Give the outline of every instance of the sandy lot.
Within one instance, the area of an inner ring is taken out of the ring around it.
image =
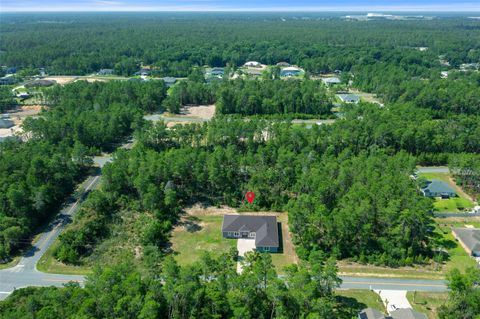
[[[53,80],[57,82],[58,84],[63,85],[70,83],[77,79],[77,77],[75,76],[52,76],[50,77],[45,77],[44,80]]]
[[[203,119],[208,120],[212,119],[215,114],[215,105],[200,105],[198,106],[187,106],[183,107],[181,111],[180,116],[194,117]]]

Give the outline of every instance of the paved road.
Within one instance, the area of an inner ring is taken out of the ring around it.
[[[386,290],[396,290],[440,292],[447,291],[446,282],[442,280],[412,279],[400,278],[386,278],[364,277],[340,276],[343,281],[341,288],[344,289],[363,289]]]
[[[52,274],[43,273],[37,270],[36,265],[42,256],[58,237],[63,230],[71,221],[73,216],[78,209],[81,203],[86,197],[87,193],[96,187],[100,179],[99,175],[89,177],[86,182],[80,195],[78,200],[66,205],[47,228],[41,235],[37,242],[24,255],[16,266],[8,269],[0,270],[0,300],[5,299],[14,289],[29,286],[62,286],[65,282],[74,281],[83,283],[84,276]]]
[[[421,167],[417,168],[417,172],[420,173],[449,173],[449,168],[444,166],[440,166],[436,167]]]

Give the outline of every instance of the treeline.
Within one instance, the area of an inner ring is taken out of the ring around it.
[[[214,66],[239,66],[250,60],[257,60],[268,65],[283,61],[305,67],[309,72],[316,73],[338,70],[349,71],[357,65],[364,63],[375,63],[374,59],[393,51],[410,56],[412,61],[426,56],[427,63],[434,65],[441,54],[455,67],[462,63],[478,62],[480,58],[479,49],[480,37],[476,21],[462,18],[436,19],[429,21],[371,21],[367,23],[344,21],[335,18],[327,19],[321,14],[307,14],[310,20],[302,20],[293,14],[253,14],[227,13],[208,15],[177,13],[153,13],[133,13],[118,15],[103,13],[81,15],[47,14],[3,15],[0,36],[2,47],[1,64],[20,68],[45,67],[50,74],[89,74],[103,68],[115,69],[118,74],[131,75],[139,69],[141,64],[154,66],[162,76],[187,76],[193,66],[209,65]],[[429,48],[427,52],[419,52],[413,48],[422,46]]]
[[[447,275],[448,287],[450,289],[447,302],[439,308],[439,319],[455,319],[459,318],[466,319],[476,319],[480,313],[480,269],[469,268],[462,274],[458,269],[454,269]]]
[[[16,100],[15,99],[10,87],[2,86],[0,86],[0,112],[4,112],[10,109],[11,109],[15,108],[18,104]]]
[[[480,72],[450,72],[448,79],[441,78],[439,69],[433,69],[429,66],[413,64],[397,65],[393,62],[378,60],[379,63],[357,67],[358,72],[355,72],[354,85],[368,92],[375,92],[387,102],[410,103],[418,107],[432,110],[434,116],[446,118],[451,114],[466,114],[477,115],[480,111]]]
[[[325,88],[320,81],[310,81],[312,80],[298,81],[294,80],[290,81],[272,80],[254,81],[238,79],[231,81],[224,81],[217,90],[217,98],[216,109],[218,113],[225,114],[239,114],[244,115],[267,114],[288,114],[290,113],[324,115],[331,114],[332,101],[328,96]]]
[[[182,106],[189,105],[202,105],[216,103],[216,113],[222,114],[258,115],[295,114],[305,114],[325,116],[331,115],[332,98],[328,96],[326,88],[318,81],[309,80],[301,81],[293,80],[289,81],[266,79],[258,81],[240,79],[232,80],[226,80],[208,84],[203,81],[203,74],[201,79],[196,81],[190,80],[182,81],[170,89],[169,95],[164,102],[165,108],[173,113],[179,113]]]
[[[26,119],[23,125],[25,142],[16,140],[0,143],[0,262],[7,261],[20,248],[31,243],[31,236],[37,227],[42,226],[72,191],[75,185],[91,164],[91,155],[98,151],[111,148],[112,144],[120,142],[142,123],[142,116],[144,112],[160,106],[165,96],[165,88],[162,82],[150,83],[122,82],[96,83],[77,82],[61,87],[56,87],[46,92],[49,105],[48,110],[41,113],[39,117]],[[62,256],[69,256],[70,251],[65,251]]]
[[[78,81],[63,87],[58,86],[46,91],[47,100],[52,104],[48,111],[44,112],[40,118],[27,118],[23,125],[25,131],[33,139],[45,140],[55,143],[65,142],[72,146],[76,142],[90,149],[106,149],[111,148],[113,144],[121,141],[142,123],[143,113],[160,109],[167,92],[165,86],[161,81],[144,82],[128,81],[97,82],[91,83],[84,81]]]
[[[236,274],[236,256],[233,251],[216,258],[204,253],[199,261],[191,265],[181,267],[170,257],[164,261],[161,270],[150,275],[141,274],[128,262],[102,268],[98,267],[87,280],[84,289],[75,284],[67,284],[65,288],[46,287],[42,288],[34,287],[16,290],[6,301],[0,303],[0,316],[5,319],[22,318],[28,315],[37,318],[129,318],[150,319],[163,318],[167,319],[214,318],[256,318],[260,319],[283,318],[328,318],[351,319],[366,305],[335,295],[334,289],[341,283],[334,260],[328,259],[318,253],[311,256],[310,260],[288,268],[285,276],[280,279],[275,271],[269,254],[249,253],[246,257],[242,274]]]
[[[459,185],[470,194],[474,194],[477,197],[480,193],[480,154],[457,154],[450,157],[448,165],[455,179],[456,184]]]
[[[44,141],[30,141],[25,143],[15,140],[10,140],[0,143],[0,262],[6,262],[18,249],[27,245],[31,242],[31,235],[36,228],[42,225],[57,209],[66,196],[72,192],[81,172],[82,164],[71,160],[71,151],[68,147],[57,145]]]

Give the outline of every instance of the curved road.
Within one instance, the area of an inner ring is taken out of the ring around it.
[[[67,224],[71,222],[73,216],[78,209],[81,203],[86,197],[87,193],[96,187],[100,179],[99,175],[95,176],[90,176],[86,181],[78,200],[72,203],[67,204],[61,211],[55,219],[41,235],[38,241],[26,252],[17,265],[11,268],[0,270],[0,300],[4,299],[14,290],[18,288],[30,286],[61,286],[66,283],[72,281],[83,284],[84,276],[74,275],[49,274],[38,271],[36,267],[37,263],[50,246],[54,243]]]

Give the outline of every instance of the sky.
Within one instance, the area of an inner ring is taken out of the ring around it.
[[[305,11],[434,11],[447,11],[480,12],[480,0],[465,0],[461,1],[445,0],[342,0],[296,0],[292,1],[282,0],[0,0],[0,11],[121,11]]]

